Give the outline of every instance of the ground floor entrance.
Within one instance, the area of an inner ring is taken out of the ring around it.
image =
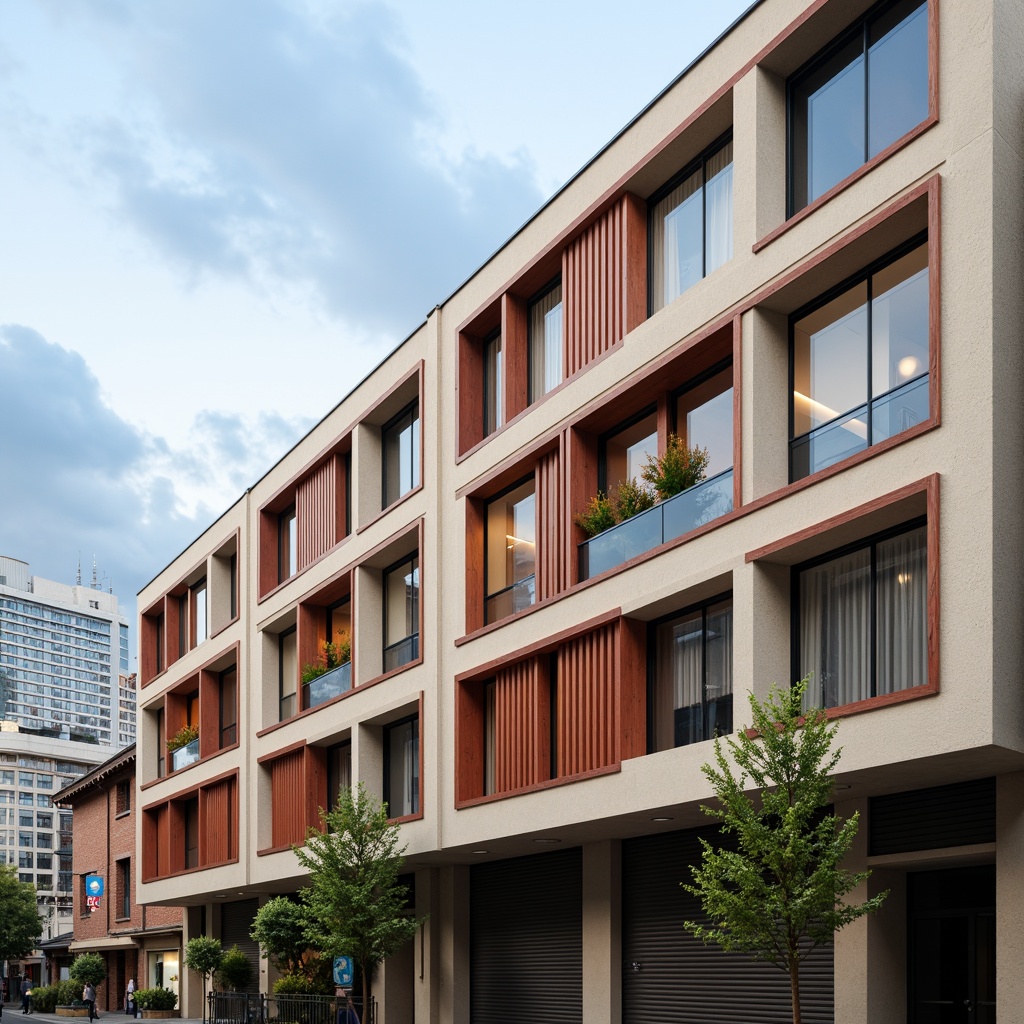
[[[911,873],[908,877],[908,908],[909,1024],[996,1024],[996,923],[995,900],[996,876],[994,864],[976,867]]]

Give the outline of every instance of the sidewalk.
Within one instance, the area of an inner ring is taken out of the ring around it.
[[[31,1012],[34,1024],[88,1024],[88,1018],[68,1018],[36,1011]],[[11,1024],[22,1016],[20,1001],[4,1003],[2,1013],[4,1024]],[[97,1016],[107,1024],[134,1024],[133,1019],[123,1012],[113,1011],[106,1011]],[[159,1024],[160,1019],[172,1020],[179,1024],[202,1024],[201,1019],[175,1018],[149,1018],[152,1024]]]

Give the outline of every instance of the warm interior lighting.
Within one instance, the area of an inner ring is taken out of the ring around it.
[[[902,586],[909,584],[912,580],[912,574],[905,572],[900,572],[897,576],[898,583]]]
[[[799,392],[794,390],[794,398],[803,403],[810,414],[824,421],[828,421],[834,419],[840,415],[837,411]],[[843,424],[844,429],[848,429],[862,439],[867,441],[867,430],[866,423],[857,418],[852,418]]]
[[[898,361],[897,368],[898,372],[904,379],[908,379],[917,373],[920,366],[920,362],[916,356],[905,356]]]
[[[510,541],[508,547],[510,548],[515,544],[521,544],[531,546],[535,546],[535,541],[519,538],[512,535],[506,535],[506,540]]]

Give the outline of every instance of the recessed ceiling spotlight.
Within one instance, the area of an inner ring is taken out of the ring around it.
[[[546,845],[552,845],[557,844],[561,842],[561,840],[556,838],[538,838],[533,840],[535,844]]]
[[[483,855],[488,853],[489,851],[485,849],[472,850],[472,854],[477,855]]]
[[[650,818],[652,822],[665,822],[674,820],[672,816],[658,816]]]
[[[217,894],[216,898],[217,898],[221,899],[226,898],[226,894]]]

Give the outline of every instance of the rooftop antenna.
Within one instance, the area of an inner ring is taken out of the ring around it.
[[[80,587],[82,583],[81,566],[81,557],[79,552],[78,558],[76,580],[76,585]]]
[[[91,589],[98,589],[97,568],[96,558],[95,553],[93,557],[92,576]]]

